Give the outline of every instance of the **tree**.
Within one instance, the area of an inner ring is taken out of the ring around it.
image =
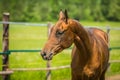
[[[120,21],[120,13],[119,15],[120,11],[120,0],[101,0],[101,11],[104,16],[107,20],[114,21]]]
[[[84,20],[101,21],[107,20],[114,21],[120,21],[120,0],[43,0],[25,0],[0,0],[0,14],[3,14],[3,12],[9,12],[11,15],[10,19],[13,21],[22,21],[26,22],[27,21],[35,22],[46,21],[56,21],[59,13],[60,9],[67,9],[69,13],[70,18],[73,18],[79,20]],[[1,20],[2,19],[2,15],[0,15]]]

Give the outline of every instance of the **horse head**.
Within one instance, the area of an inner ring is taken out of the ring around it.
[[[74,41],[74,36],[73,32],[72,32],[69,24],[67,10],[64,11],[66,12],[60,11],[59,15],[59,19],[54,26],[53,26],[50,34],[48,40],[45,45],[41,52],[41,56],[42,56],[44,60],[51,60],[53,56],[65,49],[71,46]]]

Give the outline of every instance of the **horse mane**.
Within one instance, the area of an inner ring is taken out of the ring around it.
[[[83,54],[84,52],[86,63],[89,58],[87,57],[90,57],[92,53],[92,48],[91,50],[92,46],[91,48],[91,42],[90,37],[87,30],[80,24],[77,20],[69,19],[68,24],[71,25],[70,27],[72,31],[76,34],[75,43],[76,47],[77,45],[78,50],[80,50]],[[86,57],[86,55],[87,55],[87,56]]]

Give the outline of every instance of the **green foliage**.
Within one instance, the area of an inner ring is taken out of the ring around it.
[[[119,15],[120,11],[120,0],[101,0],[101,10],[104,16],[107,20],[114,21],[120,21],[120,13]]]
[[[58,13],[60,10],[61,9],[67,9],[69,12],[69,16],[72,18],[80,20],[84,20],[99,21],[109,20],[110,21],[120,21],[120,0],[43,0],[45,1],[41,0],[0,0],[0,20],[2,17],[2,13],[5,12],[10,12],[11,16],[11,20],[14,21],[27,21],[31,22],[50,21],[56,21],[58,17]]]

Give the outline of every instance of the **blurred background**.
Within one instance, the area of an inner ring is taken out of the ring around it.
[[[45,43],[48,37],[48,28],[47,26],[49,21],[53,24],[58,20],[59,12],[62,9],[67,9],[68,11],[69,18],[75,19],[79,21],[84,26],[96,27],[100,28],[105,31],[107,30],[105,29],[110,29],[110,35],[109,33],[110,43],[110,49],[111,47],[110,54],[110,60],[111,64],[107,72],[106,76],[107,80],[120,80],[120,0],[0,0],[0,48],[0,52],[2,52],[3,48],[2,38],[3,34],[3,27],[2,20],[4,11],[5,12],[9,12],[10,14],[10,22],[14,22],[15,23],[10,23],[9,34],[9,50],[41,50]],[[10,70],[14,70],[14,73],[10,75],[10,80],[46,80],[46,70],[33,70],[33,71],[29,69],[46,68],[46,64],[47,62],[42,59],[40,55],[40,52],[22,52],[18,51],[20,52],[12,52],[9,56],[9,65],[8,65]],[[53,60],[50,63],[51,67],[56,67],[70,65],[71,61],[71,49],[66,49],[54,57],[53,56]],[[51,80],[71,80],[71,68],[66,68],[68,69],[52,70],[51,73]],[[3,66],[6,66],[2,64],[2,57],[0,54],[0,70],[1,72]],[[2,80],[2,76],[0,74],[0,80]],[[117,76],[117,79],[111,77],[116,76]],[[20,69],[27,69],[26,71]]]
[[[58,13],[60,10],[61,9],[67,9],[69,13],[70,18],[73,18],[79,20],[99,21],[120,21],[120,0],[0,0],[0,14],[2,14],[4,12],[10,12],[11,15],[15,15],[11,17],[11,20],[14,21],[36,22],[51,21],[56,21],[57,17],[58,17]],[[0,20],[2,17],[2,15],[0,15]]]

